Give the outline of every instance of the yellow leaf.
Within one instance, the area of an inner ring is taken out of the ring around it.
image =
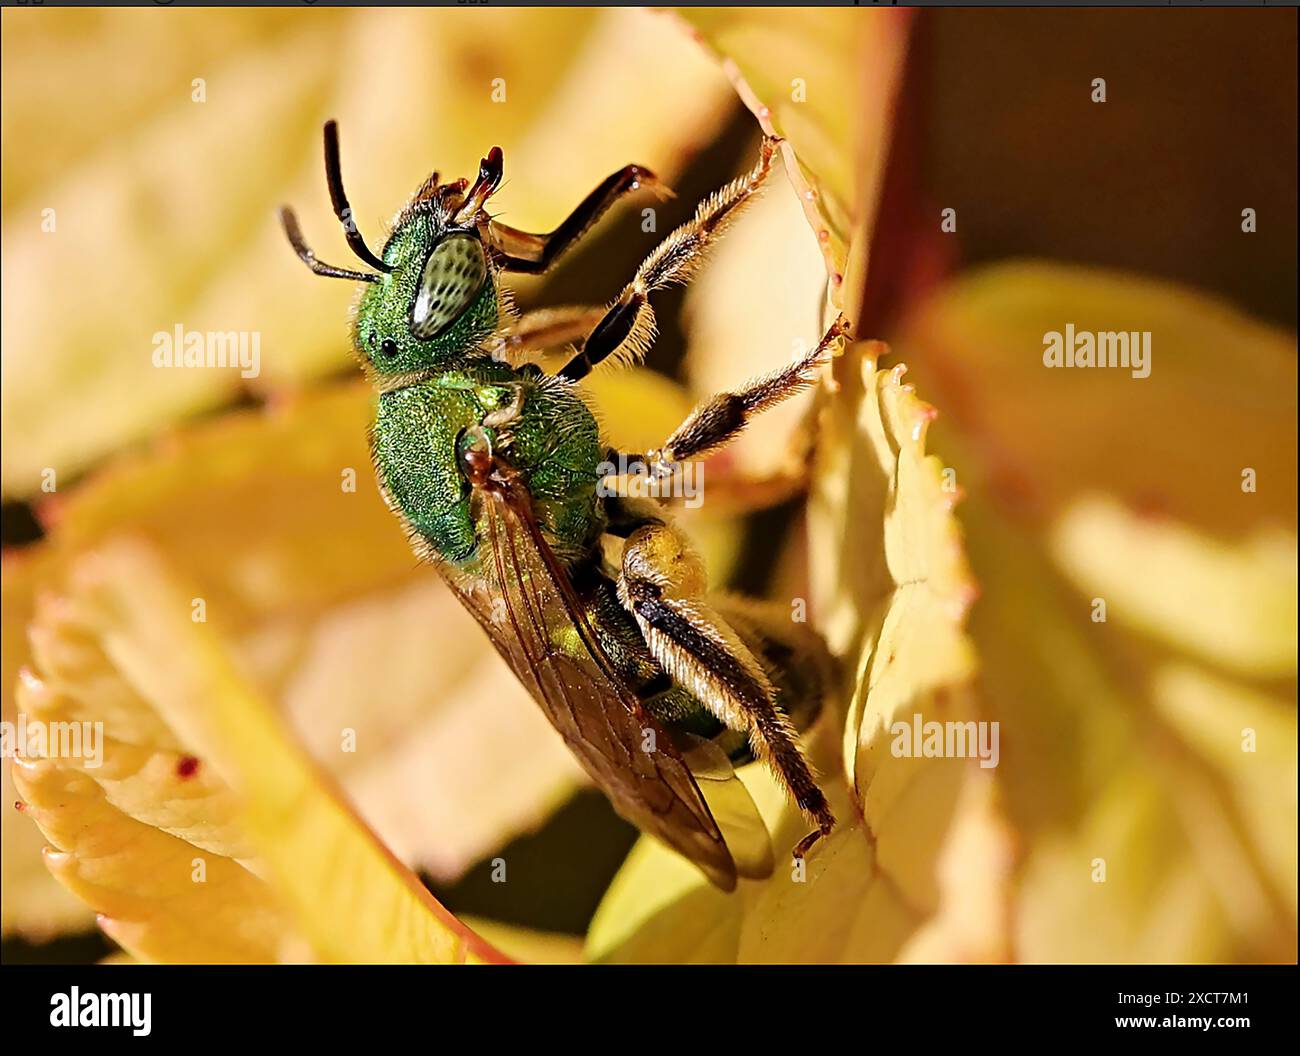
[[[93,912],[54,882],[40,860],[44,843],[38,831],[11,807],[18,800],[8,759],[0,767],[0,890],[0,930],[6,938],[15,933],[32,942],[47,941],[61,933],[80,931],[93,925]],[[44,564],[31,554],[6,552],[0,574],[0,609],[4,615],[0,627],[0,667],[2,716],[4,723],[16,723],[17,715],[14,693],[21,665],[29,660],[26,638],[27,627],[35,611],[35,584]]]
[[[847,271],[852,241],[862,258],[853,260],[854,274],[865,275],[867,243],[860,233],[869,230],[878,199],[887,149],[888,127],[906,48],[909,12],[789,8],[755,8],[744,11],[692,8],[678,13],[719,56],[739,95],[766,131],[787,139],[787,168],[824,256],[835,303],[839,308]]]
[[[937,436],[971,499],[962,507],[967,544],[982,589],[969,626],[980,653],[981,708],[1001,723],[1009,748],[997,772],[1000,794],[1022,850],[1014,887],[1017,956],[1028,961],[1290,961],[1295,957],[1296,884],[1295,821],[1295,339],[1191,291],[1124,274],[1028,262],[990,268],[954,282],[911,312],[900,343],[925,387],[950,409]],[[1149,369],[1048,368],[1042,358],[1049,336],[1069,324],[1078,332],[1151,332]]]
[[[192,592],[182,590],[144,543],[115,542],[76,563],[69,594],[38,621],[40,678],[27,678],[20,708],[51,722],[94,716],[96,697],[76,697],[89,676],[103,689],[116,681],[115,700],[151,711],[168,736],[118,740],[150,726],[144,722],[131,729],[111,717],[82,743],[99,742],[98,756],[48,743],[40,759],[20,762],[15,779],[41,829],[59,850],[48,860],[54,875],[106,917],[105,929],[136,957],[177,961],[319,959],[349,962],[451,962],[497,958],[495,951],[446,912],[364,826],[282,729],[277,718],[235,668],[212,622],[190,620]]]
[[[545,932],[473,916],[461,916],[461,920],[496,948],[517,961],[533,964],[576,964],[582,961],[582,940],[580,936]]]
[[[590,925],[584,951],[587,961],[623,963],[734,963],[738,946],[740,922],[739,895],[727,895],[701,878],[698,868],[654,840],[639,839],[608,889]],[[741,881],[741,893],[748,882]]]
[[[822,414],[819,453],[809,511],[814,615],[851,676],[852,703],[839,752],[840,712],[832,705],[810,744],[839,825],[812,851],[803,874],[790,862],[789,851],[808,828],[767,772],[755,764],[741,771],[779,849],[776,871],[767,881],[743,881],[733,897],[712,889],[689,864],[651,841],[641,841],[612,885],[588,934],[587,957],[604,961],[855,962],[929,958],[983,960],[1006,958],[1009,926],[1003,907],[1012,857],[987,772],[973,759],[896,757],[887,744],[896,720],[974,721],[968,683],[973,658],[962,627],[973,589],[937,460],[925,454],[925,431],[932,413],[901,380],[901,372],[875,369],[882,345],[856,346],[835,363],[835,383]],[[844,774],[846,765],[865,801],[865,814]],[[980,883],[968,881],[972,868],[980,870]]]
[[[883,741],[892,722],[924,708],[942,687],[961,685],[973,671],[973,654],[961,627],[975,592],[952,509],[960,493],[938,459],[925,451],[926,430],[935,413],[902,380],[905,367],[880,372],[875,365],[886,349],[877,343],[835,363],[836,391],[825,410],[810,514],[815,596],[826,601],[818,617],[833,651],[856,666],[857,683],[845,732],[845,770],[863,791],[884,756]]]
[[[1227,786],[1227,798],[1240,814],[1241,826],[1262,859],[1257,866],[1270,877],[1278,896],[1294,918],[1297,908],[1297,766],[1296,753],[1297,725],[1295,709],[1285,703],[1185,663],[1164,665],[1157,673],[1152,686],[1153,701],[1164,718]],[[1235,883],[1225,884],[1221,893],[1225,905],[1242,906],[1253,893],[1259,901],[1258,916],[1267,918],[1269,893],[1256,882],[1234,876]],[[1230,875],[1221,858],[1206,857],[1206,864],[1226,876]],[[1214,846],[1206,846],[1207,856],[1216,854]],[[1214,822],[1207,812],[1207,828]],[[1241,871],[1240,861],[1233,871]]]
[[[1296,336],[1258,322],[1228,305],[1182,287],[1131,274],[1036,261],[1018,261],[963,275],[911,310],[896,344],[954,430],[978,440],[977,454],[997,503],[1022,518],[1050,518],[1085,493],[1111,494],[1131,509],[1184,522],[1228,539],[1269,524],[1295,529],[1297,464],[1295,440]],[[1063,334],[1068,323],[1079,333],[1151,332],[1150,376],[1134,377],[1134,369],[1047,368],[1043,360],[1047,335]],[[1246,469],[1254,470],[1255,490],[1243,488]]]
[[[229,646],[261,693],[277,704],[313,756],[343,782],[364,816],[399,856],[448,882],[514,835],[539,824],[581,779],[580,771],[541,714],[431,568],[419,565],[373,483],[365,437],[372,396],[361,383],[326,388],[266,412],[242,413],[204,424],[126,460],[43,508],[51,533],[42,543],[4,561],[4,718],[16,717],[11,695],[19,666],[32,660],[26,637],[37,589],[52,587],[81,554],[124,532],[147,541],[187,578],[229,630]],[[43,936],[86,920],[44,876],[31,826],[5,811],[5,927]],[[65,673],[101,717],[123,723],[131,739],[169,736],[152,712],[119,702],[93,671]],[[428,650],[428,627],[437,625],[445,650]]]
[[[363,383],[324,387],[265,411],[239,413],[188,429],[91,479],[43,509],[52,529],[46,541],[4,562],[4,683],[11,692],[20,664],[32,662],[25,635],[36,589],[52,583],[80,554],[123,532],[146,540],[187,577],[230,631],[229,646],[261,693],[277,704],[313,757],[339,779],[365,819],[399,858],[448,883],[511,838],[540,824],[584,779],[563,743],[432,569],[418,564],[374,485],[365,438],[372,397]],[[4,813],[5,927],[40,937],[85,924],[87,914],[48,881],[31,827],[9,811]],[[656,435],[666,435],[690,405],[680,388],[641,369],[611,374],[592,391],[616,437],[643,416]],[[706,508],[687,512],[712,568],[724,575],[736,555],[734,525]],[[87,681],[79,686],[99,709],[153,737],[167,736],[148,710],[120,708],[103,687]],[[429,628],[435,625],[444,649],[429,650]],[[12,697],[5,693],[4,716],[14,717]]]
[[[1135,517],[1114,501],[1094,496],[1084,497],[1067,509],[1053,526],[1048,543],[1055,561],[1083,593],[1106,600],[1108,618],[1186,651],[1204,656],[1244,676],[1284,677],[1295,672],[1297,661],[1297,555],[1295,535],[1278,530],[1257,534],[1233,546],[1176,523]]]

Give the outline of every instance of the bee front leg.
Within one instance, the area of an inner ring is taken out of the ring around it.
[[[661,485],[682,470],[682,463],[714,453],[740,435],[755,415],[787,399],[813,384],[818,370],[830,360],[835,345],[849,332],[848,320],[840,314],[814,349],[782,369],[753,379],[736,391],[718,394],[699,406],[675,429],[662,446],[643,453],[610,452],[607,457],[612,467],[636,467],[656,485]],[[815,423],[808,423],[794,434],[784,466],[762,477],[724,472],[720,477],[710,477],[709,498],[713,509],[741,513],[770,507],[791,498],[806,488],[815,444]],[[647,494],[671,498],[675,491],[661,487],[645,488]]]
[[[481,421],[481,425],[500,430],[508,429],[520,416],[525,398],[525,393],[523,384],[514,383],[510,385],[511,395],[509,403],[498,407],[484,415]]]
[[[510,362],[528,352],[541,352],[580,342],[603,317],[605,310],[602,306],[559,306],[536,309],[523,315],[497,336],[491,347],[493,357]]]
[[[486,243],[494,250],[497,261],[505,271],[540,275],[548,270],[558,257],[582,238],[611,205],[626,194],[645,187],[664,199],[673,195],[648,168],[632,164],[611,174],[587,196],[557,228],[546,234],[524,232],[496,220],[479,211],[479,225]]]
[[[702,562],[679,532],[661,521],[642,524],[626,540],[617,590],[621,602],[636,620],[653,656],[677,683],[687,689],[726,726],[747,733],[753,751],[785,786],[796,805],[817,828],[795,848],[800,858],[818,838],[830,834],[836,821],[801,749],[792,722],[777,705],[775,688],[763,667],[734,630],[706,601],[707,582]]]

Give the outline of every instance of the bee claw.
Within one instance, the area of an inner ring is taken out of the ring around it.
[[[792,852],[792,857],[799,860],[804,860],[811,849],[821,838],[824,834],[821,829],[816,829],[808,834],[796,844]]]
[[[639,169],[634,189],[642,189],[649,190],[659,201],[666,201],[676,198],[676,194],[667,184],[663,182],[651,171],[647,169]]]
[[[785,137],[774,133],[764,134],[761,150],[764,159],[769,160],[777,151],[785,141]]]

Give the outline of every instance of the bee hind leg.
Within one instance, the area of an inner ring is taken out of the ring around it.
[[[816,826],[816,837],[830,834],[836,821],[798,742],[796,728],[777,704],[777,690],[763,666],[738,633],[705,597],[707,585],[702,563],[679,532],[664,522],[652,521],[636,529],[627,537],[618,585],[619,600],[634,617],[653,656],[677,683],[687,689],[724,724],[747,734],[754,752],[781,781],[803,814]],[[807,839],[799,845],[804,852],[811,843]]]
[[[840,314],[813,349],[783,368],[752,379],[735,391],[717,394],[694,409],[659,448],[636,454],[611,452],[607,456],[610,467],[639,467],[651,486],[643,487],[642,494],[662,498],[672,498],[677,492],[668,485],[685,462],[713,454],[740,435],[755,415],[782,402],[813,384],[820,369],[831,359],[835,345],[849,333],[848,319]],[[725,476],[710,485],[710,502],[729,511],[744,512],[775,505],[794,496],[807,486],[815,442],[815,428],[811,423],[796,433],[783,467],[763,477]]]
[[[813,384],[821,367],[830,361],[835,345],[849,333],[849,321],[841,313],[815,347],[791,363],[771,373],[754,378],[735,391],[715,395],[692,411],[659,448],[648,453],[646,459],[650,464],[668,467],[675,463],[713,453],[734,440],[757,414],[784,401]]]

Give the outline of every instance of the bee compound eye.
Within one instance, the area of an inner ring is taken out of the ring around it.
[[[411,311],[410,324],[412,335],[421,340],[427,340],[437,336],[453,324],[475,300],[487,279],[487,262],[481,242],[473,234],[455,233],[443,239],[431,252],[424,266]]]

